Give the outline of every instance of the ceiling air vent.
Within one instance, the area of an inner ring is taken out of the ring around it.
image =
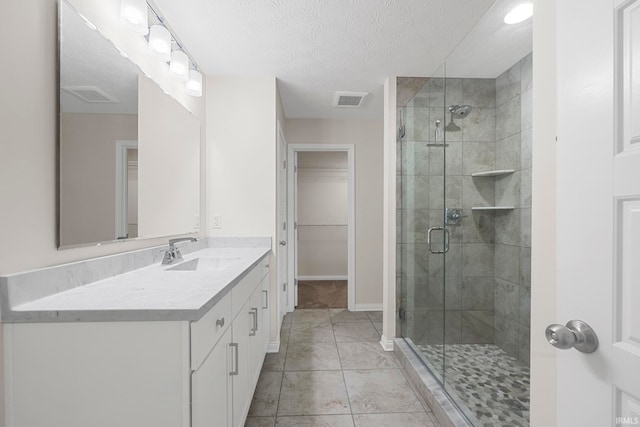
[[[89,103],[117,103],[118,101],[113,97],[101,89],[95,86],[63,86],[62,89]]]
[[[339,107],[360,107],[368,93],[364,92],[336,92],[334,98],[334,106]]]

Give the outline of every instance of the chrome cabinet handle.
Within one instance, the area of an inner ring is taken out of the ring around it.
[[[224,317],[220,319],[217,319],[216,322],[216,326],[223,327],[225,323],[225,321]]]
[[[286,246],[287,242],[284,240],[282,240],[278,243],[282,246]]]
[[[428,247],[430,252],[434,254],[443,254],[448,252],[449,248],[450,232],[447,228],[443,227],[432,227],[428,229],[427,240]],[[432,232],[436,230],[443,230],[444,238],[444,245],[443,250],[433,250],[432,241]]]
[[[594,330],[587,324],[580,320],[571,320],[565,326],[558,324],[553,324],[548,326],[545,331],[545,335],[548,342],[555,347],[561,349],[567,349],[574,348],[579,351],[585,353],[593,353],[598,347],[598,340]]]
[[[251,336],[255,336],[257,331],[257,308],[252,308],[249,314],[253,316],[253,325],[254,325],[251,329],[250,333],[248,334]]]
[[[232,349],[236,348],[234,352],[235,356],[235,364],[234,362],[235,369],[230,372],[229,375],[234,376],[238,375],[239,373],[239,358],[238,351],[239,351],[238,347],[238,343],[230,343],[229,346]]]
[[[268,294],[268,290],[263,290],[262,292],[265,298],[264,301],[264,306],[261,308],[265,309],[268,309],[269,307],[269,301]]]

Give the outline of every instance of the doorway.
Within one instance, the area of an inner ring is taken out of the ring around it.
[[[289,282],[294,284],[288,292],[288,310],[292,312],[295,307],[310,308],[346,308],[353,310],[355,298],[355,230],[354,145],[312,144],[290,144],[288,156],[290,160],[288,194],[289,223],[293,225],[289,230]]]
[[[116,141],[116,172],[115,176],[116,180],[115,191],[115,239],[125,239],[138,237],[138,146],[137,141],[119,141]]]

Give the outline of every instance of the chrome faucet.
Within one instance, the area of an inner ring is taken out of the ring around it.
[[[182,255],[179,249],[175,245],[176,243],[185,241],[196,242],[197,240],[196,238],[189,237],[185,238],[177,238],[169,240],[169,249],[165,252],[161,265],[169,265],[178,262],[183,261]]]

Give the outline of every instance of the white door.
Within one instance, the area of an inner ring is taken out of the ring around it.
[[[277,270],[278,283],[280,324],[288,309],[287,296],[288,257],[287,242],[287,231],[288,227],[287,220],[287,174],[286,155],[287,151],[286,142],[279,121],[278,123],[278,150],[277,154],[278,158],[278,184],[277,188],[278,198],[278,204],[277,208],[278,218],[278,233],[277,237],[278,241],[277,257],[278,261]]]
[[[599,348],[590,355],[574,350],[558,350],[558,426],[607,426],[640,424],[640,0],[563,0],[557,2],[558,156],[557,233],[558,265],[557,324],[578,318],[592,326],[599,338]]]

